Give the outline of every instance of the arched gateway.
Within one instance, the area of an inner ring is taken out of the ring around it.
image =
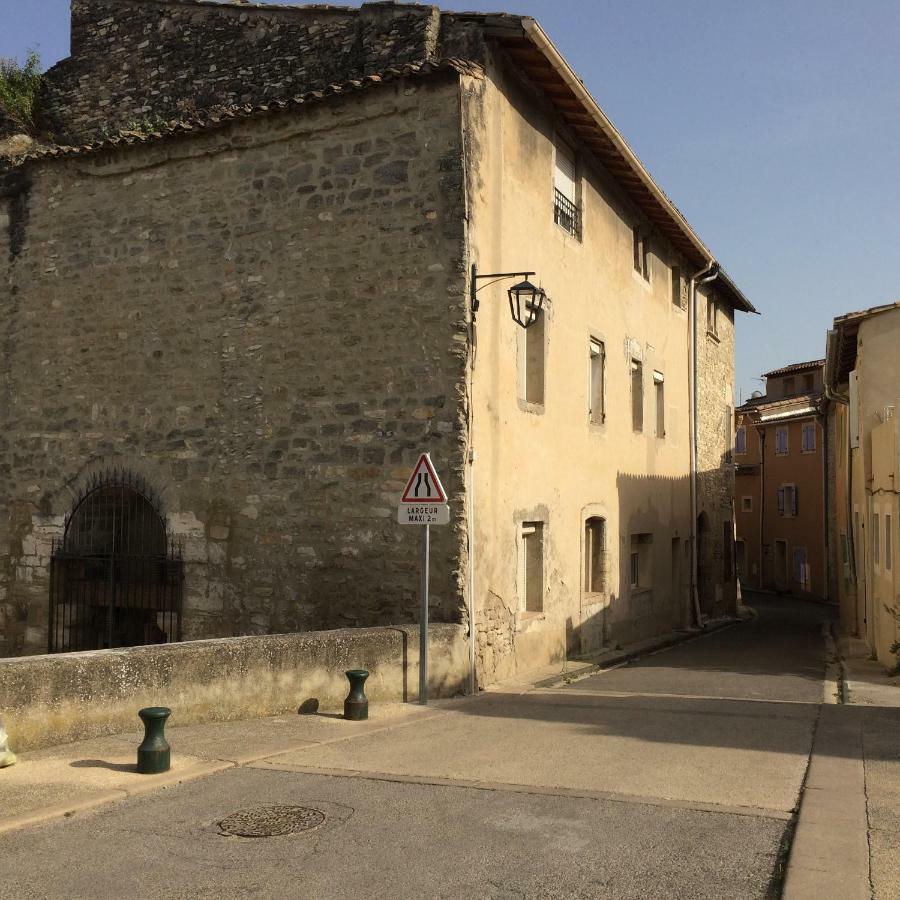
[[[95,479],[74,506],[67,519],[63,540],[54,546],[51,561],[49,628],[49,652],[75,651],[180,641],[183,571],[181,551],[169,540],[163,515],[142,478],[116,470]]]

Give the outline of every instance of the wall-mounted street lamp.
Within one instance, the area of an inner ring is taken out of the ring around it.
[[[511,317],[517,324],[526,329],[536,322],[541,312],[547,293],[541,288],[535,286],[528,279],[535,272],[496,273],[479,275],[474,263],[471,270],[471,305],[472,319],[474,323],[480,304],[476,293],[483,288],[498,281],[510,278],[520,278],[524,279],[508,289],[508,293]],[[486,284],[478,286],[478,280],[492,279]]]

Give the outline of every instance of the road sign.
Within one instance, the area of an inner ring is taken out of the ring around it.
[[[450,517],[449,505],[445,504],[401,504],[398,508],[398,522],[403,525],[449,525]]]
[[[428,623],[430,544],[430,525],[447,525],[450,519],[446,493],[427,452],[419,457],[400,500],[398,511],[398,523],[405,525],[418,525],[422,527],[421,538],[420,644],[419,663],[419,703],[425,705],[428,701]]]
[[[401,498],[401,504],[420,504],[424,503],[439,504],[445,504],[448,498],[444,489],[427,453],[423,453],[416,464]]]

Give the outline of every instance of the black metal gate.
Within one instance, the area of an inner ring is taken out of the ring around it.
[[[127,472],[113,471],[95,479],[77,502],[67,520],[63,539],[54,545],[51,560],[49,627],[49,653],[164,643],[181,640],[183,565],[181,549],[168,538],[164,517],[143,480]]]

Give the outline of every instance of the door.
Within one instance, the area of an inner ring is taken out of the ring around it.
[[[787,591],[789,586],[787,541],[776,540],[775,545],[775,586],[777,591]]]

